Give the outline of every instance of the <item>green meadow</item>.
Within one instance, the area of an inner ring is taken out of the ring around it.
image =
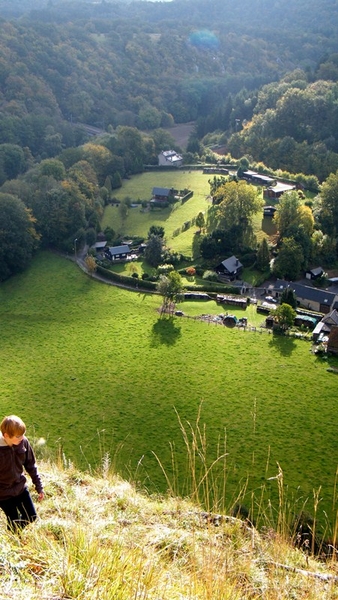
[[[176,414],[189,431],[189,424],[194,429],[199,409],[201,413],[200,426],[206,428],[206,459],[210,462],[226,450],[226,459],[215,473],[219,480],[225,475],[225,504],[230,507],[239,491],[246,488],[245,501],[255,506],[263,498],[278,507],[278,482],[275,478],[280,464],[290,498],[299,509],[309,497],[307,507],[311,513],[314,490],[319,490],[321,516],[334,514],[337,508],[334,493],[337,457],[336,407],[338,376],[327,371],[328,365],[337,365],[337,361],[320,359],[312,354],[309,342],[257,332],[234,330],[188,318],[159,318],[160,297],[154,295],[128,291],[99,282],[87,276],[72,262],[49,253],[40,253],[28,271],[0,285],[0,311],[1,345],[0,377],[1,385],[0,405],[2,414],[17,413],[27,421],[29,437],[46,439],[46,449],[53,454],[59,452],[82,468],[95,468],[108,452],[116,470],[153,491],[166,491],[167,483],[155,457],[159,457],[176,493],[186,494],[186,448]],[[191,315],[220,309],[187,302],[186,311]]]
[[[181,171],[165,171],[147,172],[134,176],[128,180],[124,180],[121,188],[114,191],[114,195],[117,199],[121,200],[127,197],[134,201],[141,200],[150,200],[153,187],[163,187],[179,189],[187,188],[194,192],[193,197],[183,204],[179,202],[167,208],[144,211],[141,206],[130,208],[126,220],[122,221],[117,207],[110,205],[106,207],[102,221],[102,229],[108,226],[112,227],[119,235],[127,236],[137,236],[146,237],[151,224],[164,226],[167,244],[173,251],[180,251],[183,255],[195,258],[199,255],[199,240],[195,234],[198,228],[194,225],[182,231],[182,226],[196,217],[202,211],[206,217],[211,204],[209,199],[210,189],[208,180],[214,176],[208,174],[204,174],[200,171],[179,170]],[[253,226],[259,243],[265,236],[274,235],[276,231],[271,218],[262,218],[261,211],[254,217]]]
[[[117,232],[126,236],[133,235],[146,237],[151,225],[162,225],[165,229],[167,243],[172,250],[181,252],[185,255],[192,256],[194,235],[197,229],[193,226],[177,235],[177,230],[182,228],[183,224],[197,216],[200,211],[206,214],[211,202],[207,200],[210,191],[208,181],[211,176],[204,174],[200,171],[161,171],[157,172],[148,172],[134,176],[129,180],[124,180],[122,188],[114,191],[114,196],[119,199],[129,197],[133,200],[151,200],[153,187],[162,187],[180,189],[186,188],[194,191],[193,197],[184,204],[179,203],[164,209],[156,209],[144,212],[140,207],[130,209],[126,220],[122,223],[117,206],[106,206],[102,224],[102,230],[109,225]]]

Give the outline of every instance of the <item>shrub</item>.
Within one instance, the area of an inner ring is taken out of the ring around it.
[[[159,275],[164,274],[166,274],[174,270],[174,266],[171,264],[166,264],[168,263],[157,266],[157,270]]]
[[[145,273],[142,274],[142,280],[148,279],[149,278],[149,274],[145,272]]]
[[[203,279],[209,281],[218,281],[218,276],[216,272],[210,270],[206,270],[203,275]]]
[[[133,278],[138,279],[139,278],[139,274],[137,272],[133,272],[132,275]]]
[[[249,267],[254,265],[256,261],[257,257],[256,253],[254,252],[249,252],[241,256],[241,261],[244,267]]]

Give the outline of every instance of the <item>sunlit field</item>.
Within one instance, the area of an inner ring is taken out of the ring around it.
[[[185,451],[176,411],[183,423],[194,423],[201,403],[201,422],[206,426],[207,452],[210,462],[220,453],[227,451],[225,503],[231,503],[238,489],[244,489],[248,477],[245,501],[256,506],[262,496],[278,504],[277,475],[279,462],[291,497],[299,509],[309,496],[307,507],[311,513],[314,489],[319,490],[321,515],[335,511],[334,486],[337,463],[336,406],[338,376],[327,371],[328,363],[312,355],[309,342],[261,333],[235,330],[182,317],[159,318],[160,296],[128,291],[98,282],[82,273],[74,263],[48,253],[37,256],[30,270],[0,285],[1,360],[0,365],[1,394],[0,399],[1,413],[18,413],[27,421],[29,437],[45,439],[47,448],[52,452],[62,451],[67,458],[83,468],[94,468],[107,452],[120,472],[152,490],[166,491],[167,484],[153,452],[160,458],[177,493],[185,494]],[[187,313],[212,312],[207,306],[200,304],[188,307]]]
[[[153,187],[162,187],[180,189],[186,188],[194,191],[194,196],[184,204],[179,203],[163,209],[156,209],[144,212],[140,207],[129,209],[128,215],[124,223],[121,219],[117,206],[106,206],[102,224],[102,229],[109,225],[117,232],[126,236],[131,235],[146,237],[151,225],[160,225],[164,227],[168,246],[173,250],[178,251],[188,256],[193,256],[193,240],[197,229],[194,225],[186,231],[181,232],[182,225],[197,216],[201,210],[206,215],[211,203],[208,199],[210,189],[208,180],[212,176],[204,174],[200,171],[176,171],[170,172],[166,171],[154,172],[148,172],[133,176],[130,180],[124,181],[122,188],[114,191],[114,196],[119,199],[129,197],[133,200],[151,200]]]

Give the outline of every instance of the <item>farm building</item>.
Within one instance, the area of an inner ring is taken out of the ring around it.
[[[300,284],[277,279],[275,283],[269,286],[268,291],[274,298],[279,299],[286,288],[291,287],[295,294],[299,305],[306,309],[321,313],[326,314],[335,308],[338,308],[338,294],[331,292]]]
[[[237,258],[234,255],[226,259],[219,264],[215,269],[217,273],[223,275],[226,279],[233,280],[238,278],[242,271],[243,266]]]
[[[268,185],[272,185],[275,180],[272,178],[250,170],[248,170],[242,173],[243,180],[244,179],[253,183],[257,183],[257,184],[266,186]]]
[[[173,150],[168,150],[166,151],[162,151],[158,156],[158,162],[159,166],[160,166],[180,167],[182,165],[183,161],[183,157],[179,154]]]
[[[269,186],[264,192],[264,196],[268,198],[275,199],[279,199],[284,193],[292,191],[296,189],[296,185],[287,184],[282,182],[276,181],[278,182],[274,185]]]

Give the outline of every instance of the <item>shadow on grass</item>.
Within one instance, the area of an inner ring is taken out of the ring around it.
[[[262,220],[261,224],[261,228],[263,232],[270,236],[275,235],[276,235],[277,231],[276,227],[271,217],[264,217]]]
[[[151,346],[155,347],[161,345],[173,346],[178,340],[181,336],[181,327],[176,324],[176,320],[172,317],[166,318],[161,317],[157,321],[152,327],[151,336]]]
[[[271,338],[269,343],[270,347],[275,349],[283,356],[290,356],[296,348],[296,342],[294,338],[282,335],[274,334],[271,337]]]
[[[200,249],[202,238],[202,236],[200,232],[198,231],[194,234],[193,238],[192,247],[192,254],[194,259],[198,258],[200,255]]]

